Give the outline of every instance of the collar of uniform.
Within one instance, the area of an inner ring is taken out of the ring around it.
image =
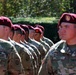
[[[62,50],[61,48],[61,53],[65,53],[69,55],[76,56],[76,49],[72,51],[66,43],[64,43],[63,46]]]

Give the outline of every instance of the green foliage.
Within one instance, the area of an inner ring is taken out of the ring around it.
[[[2,6],[0,8],[1,12],[0,10],[1,14],[0,15],[9,16],[11,16],[16,17],[19,13],[22,8],[23,4],[22,6],[23,0],[3,0],[0,2],[0,6]]]
[[[56,17],[60,16],[63,12],[71,12],[76,13],[76,8],[75,10],[76,6],[76,0],[0,0],[0,15],[8,16],[15,17]]]
[[[32,18],[34,17],[21,18],[16,18],[10,17],[10,19],[11,19],[13,23],[26,23],[27,22],[31,24],[34,23],[32,24],[41,23],[57,23],[58,21],[59,20],[55,17],[38,17]]]

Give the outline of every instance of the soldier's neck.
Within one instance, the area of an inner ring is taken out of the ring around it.
[[[8,37],[4,37],[0,39],[8,40]]]
[[[76,43],[76,38],[71,40],[66,41],[67,44],[70,45],[75,45]]]

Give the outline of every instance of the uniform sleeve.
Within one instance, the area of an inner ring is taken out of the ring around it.
[[[9,55],[9,61],[7,62],[9,62],[8,66],[8,70],[10,74],[11,73],[13,75],[20,75],[20,74],[24,75],[24,72],[21,59],[18,53],[14,47],[13,48],[12,46],[11,51]]]

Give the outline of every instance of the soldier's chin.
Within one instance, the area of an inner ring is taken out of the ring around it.
[[[63,39],[61,38],[63,37],[59,36],[60,39]]]

